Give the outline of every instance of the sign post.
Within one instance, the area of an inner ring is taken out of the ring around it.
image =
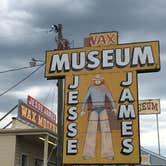
[[[158,115],[157,113],[156,115],[156,119],[157,125],[157,129],[158,141],[158,152],[160,156],[160,141],[159,128]]]
[[[57,166],[62,166],[63,164],[62,165],[63,151],[63,119],[64,103],[64,85],[63,81],[64,83],[63,79],[59,79],[57,85],[58,83],[58,138],[57,153]]]
[[[136,164],[140,163],[140,152],[138,106],[137,74],[142,73],[156,71],[160,71],[159,48],[159,42],[157,41],[125,44],[116,44],[116,36],[111,38],[110,32],[97,34],[97,38],[93,33],[93,44],[98,44],[90,47],[77,48],[66,50],[54,50],[46,52],[46,63],[45,76],[49,79],[59,79],[65,82],[64,89],[62,83],[58,89],[64,90],[64,93],[58,101],[58,112],[62,110],[58,115],[58,132],[63,130],[63,136],[59,135],[59,139],[63,140],[63,164]],[[59,149],[62,144],[59,140]],[[115,41],[111,45],[109,41]]]

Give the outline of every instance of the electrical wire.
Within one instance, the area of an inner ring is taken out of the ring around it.
[[[24,39],[25,37],[34,36],[34,34],[38,34],[35,36],[40,35],[48,35],[49,31],[49,29],[37,29],[36,31],[30,32],[26,32],[28,31],[21,33],[17,33],[17,36],[22,37],[24,34]],[[8,32],[7,36],[1,35],[2,40],[4,37],[4,39],[12,37],[15,37],[16,35],[16,33],[11,33],[9,34]]]
[[[54,83],[56,86],[56,82],[53,81],[49,86],[50,86],[50,88],[43,102],[43,104],[47,104],[45,103],[48,101],[48,97],[49,98],[54,87],[53,88]]]
[[[33,68],[30,66],[26,67],[24,67],[12,69],[1,71],[0,70],[0,74],[10,72],[21,70],[29,68]],[[42,66],[40,65],[37,65],[34,67],[38,66]]]
[[[11,125],[13,121],[11,120],[8,124],[3,127],[2,129],[6,129],[9,125]]]
[[[9,92],[11,90],[18,86],[20,84],[27,79],[36,72],[43,66],[46,64],[41,64],[38,68],[25,77],[14,85],[7,89],[7,90],[0,94],[0,96],[2,96]]]
[[[15,106],[8,112],[2,117],[1,116],[0,121],[1,121],[6,117],[18,107],[18,104]]]

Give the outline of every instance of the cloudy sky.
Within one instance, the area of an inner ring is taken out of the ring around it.
[[[166,99],[166,90],[165,86],[166,78],[166,51],[165,47],[166,41],[166,20],[166,4],[165,0],[141,0],[137,1],[129,0],[121,1],[123,0],[49,0],[45,1],[37,0],[0,0],[0,72],[21,67],[27,67],[31,58],[34,58],[45,61],[45,50],[55,49],[54,34],[48,32],[51,25],[60,23],[63,24],[64,30],[64,36],[71,41],[74,41],[74,46],[79,47],[83,45],[83,38],[93,32],[118,31],[119,39],[119,43],[137,42],[159,40],[160,44],[161,69],[159,73],[140,74],[138,78],[139,86],[139,99],[159,98],[161,101],[161,113],[159,116],[161,154],[166,156]],[[18,99],[26,100],[27,95],[29,94],[48,106],[51,109],[56,112],[57,91],[56,80],[48,81],[44,77],[44,67],[42,67],[29,78],[19,85],[3,95],[4,92],[36,69],[37,68],[26,69],[19,71],[4,73],[0,73],[0,116],[2,116],[18,103]],[[154,152],[158,153],[156,122],[156,115],[140,116],[141,145]],[[16,112],[12,113],[6,121],[0,122],[2,127],[11,117],[16,115]]]

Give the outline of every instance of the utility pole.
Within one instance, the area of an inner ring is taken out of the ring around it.
[[[62,40],[63,39],[62,30],[62,24],[58,24],[58,41]]]
[[[63,134],[63,123],[64,101],[64,78],[59,78],[58,81],[57,85],[58,87],[58,136],[57,153],[57,166],[63,166]],[[55,25],[55,24],[51,26],[50,32],[54,31],[53,32],[57,33],[57,38],[55,35],[55,41],[57,45],[57,48],[54,50],[65,50],[70,48],[69,43],[69,41],[67,39],[63,38],[62,29],[63,29],[62,24]]]
[[[65,50],[70,48],[70,44],[68,40],[64,38],[63,39],[62,30],[63,29],[62,24],[57,24],[59,25],[53,25],[51,26],[51,30],[48,32],[52,32],[53,31],[58,34],[57,39],[55,36],[55,41],[57,44],[57,49],[55,50]]]
[[[58,79],[58,84],[57,82],[58,86],[58,136],[57,153],[57,166],[61,166],[63,165],[62,162],[63,158],[62,160],[63,154],[63,113],[64,109],[63,111],[64,99],[64,86],[63,82],[64,82],[62,78],[60,79]],[[62,30],[62,24],[58,24],[57,27],[58,38],[57,45],[57,49],[60,49],[59,44],[62,40],[63,39]]]

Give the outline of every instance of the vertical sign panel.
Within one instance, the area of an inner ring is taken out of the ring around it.
[[[64,144],[68,146],[64,146],[64,163],[74,163],[77,161],[78,164],[85,163],[130,163],[139,162],[139,131],[138,125],[137,98],[138,100],[137,91],[137,87],[136,72],[120,72],[118,73],[113,73],[89,75],[84,75],[69,77],[66,78],[65,112],[65,117],[66,121],[64,125]],[[130,78],[130,82],[125,81]]]

